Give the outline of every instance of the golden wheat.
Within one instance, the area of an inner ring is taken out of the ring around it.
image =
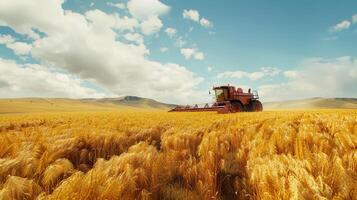
[[[357,199],[357,110],[317,110],[315,111],[287,111],[220,115],[213,113],[179,113],[126,111],[122,112],[52,113],[42,114],[4,115],[0,116],[0,199],[229,199]]]

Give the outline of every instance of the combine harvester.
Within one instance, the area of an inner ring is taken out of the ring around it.
[[[213,87],[214,93],[215,91],[215,96],[216,102],[210,105],[208,103],[201,107],[196,104],[193,106],[178,106],[170,110],[169,112],[193,112],[212,111],[216,111],[219,113],[225,113],[246,112],[244,111],[251,112],[259,112],[263,110],[262,103],[258,100],[259,98],[257,91],[253,91],[253,92],[249,89],[247,93],[243,92],[242,88],[237,88],[237,89],[233,86],[225,86]]]

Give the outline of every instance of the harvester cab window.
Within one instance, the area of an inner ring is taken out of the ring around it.
[[[218,89],[215,89],[216,100],[217,102],[224,101],[227,99],[228,99],[228,89],[222,88]]]

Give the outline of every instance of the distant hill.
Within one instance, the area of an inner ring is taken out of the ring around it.
[[[112,111],[135,110],[162,110],[166,111],[176,106],[177,105],[162,103],[152,99],[133,96],[124,96],[126,97],[110,98],[101,98],[97,99],[93,98],[81,99],[55,98],[24,98],[4,99],[0,99],[0,114],[26,113],[45,112],[72,112],[95,111]],[[271,102],[263,103],[264,110],[287,109],[357,109],[357,98],[311,98],[309,99],[294,100],[275,102]]]
[[[81,102],[87,102],[85,103],[92,102],[110,104],[139,108],[143,108],[160,109],[169,109],[174,107],[177,105],[171,104],[162,103],[152,99],[139,97],[135,96],[124,96],[126,97],[112,98],[90,99],[80,99]]]
[[[293,100],[286,101],[272,102],[268,102],[263,104],[265,110],[268,109],[357,109],[357,98],[311,98],[307,99]]]
[[[41,112],[62,112],[97,111],[109,111],[132,110],[168,110],[176,105],[162,103],[151,99],[132,96],[127,96],[125,97],[114,98],[86,99],[79,99],[57,98],[24,98],[4,99],[0,99],[0,114],[26,113]]]

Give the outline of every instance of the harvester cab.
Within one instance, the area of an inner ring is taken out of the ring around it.
[[[222,87],[220,88],[214,88],[215,96],[217,102],[224,101],[228,100],[229,94],[229,92],[228,87]]]
[[[250,88],[246,94],[241,87],[236,89],[234,86],[226,85],[228,86],[223,86],[213,87],[214,92],[215,96],[215,101],[210,107],[206,103],[204,107],[198,107],[197,104],[194,106],[177,106],[169,112],[189,112],[212,111],[216,111],[219,113],[227,113],[242,112],[246,111],[251,112],[258,112],[263,110],[263,107],[260,101],[258,100],[259,98],[257,91],[252,92]]]

